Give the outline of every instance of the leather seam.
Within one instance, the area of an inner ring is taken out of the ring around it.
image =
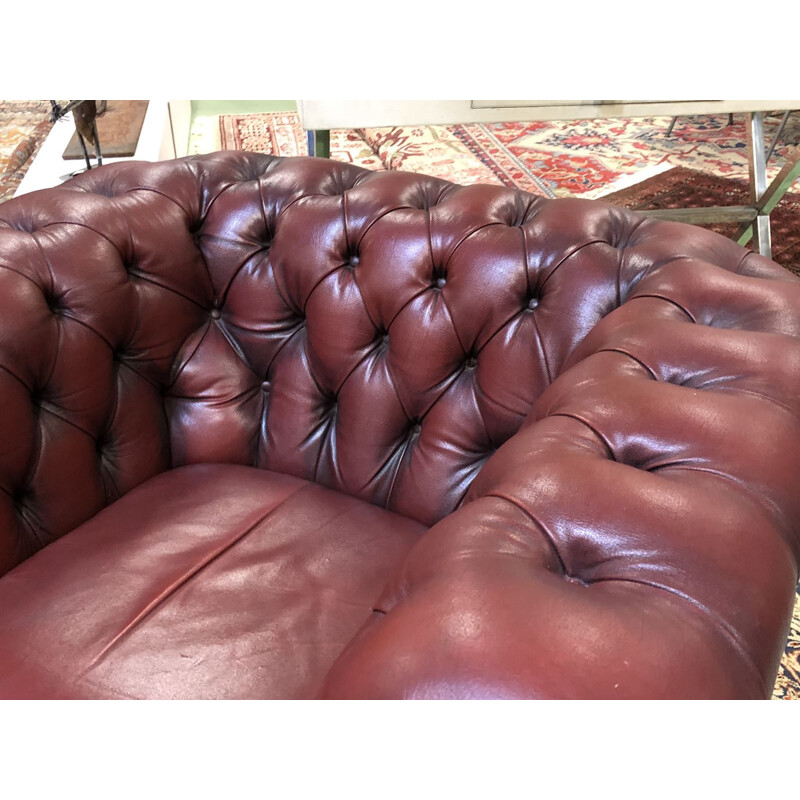
[[[567,260],[571,258],[579,252],[588,247],[595,244],[604,244],[611,246],[609,243],[601,239],[594,239],[576,247],[562,257],[550,270],[540,284],[539,289],[540,295],[546,284],[551,278],[558,268],[562,266]]]
[[[188,296],[176,289],[161,283],[146,274],[134,269],[128,273],[140,280],[170,292],[185,300],[202,311],[208,311],[208,309],[199,302]],[[133,339],[138,329],[138,317],[137,319],[137,327],[132,337]]]
[[[659,380],[655,372],[642,360],[622,348],[616,347],[603,347],[594,352],[596,353],[607,352],[611,353],[611,352],[620,354],[628,357],[641,366],[650,376],[653,380],[657,381]]]
[[[169,383],[167,388],[171,390],[178,381],[180,377],[201,346],[206,337],[207,336],[211,326],[211,322],[209,320],[206,324],[206,329],[200,338],[200,340],[194,348],[191,353],[184,361],[180,368],[173,378]],[[180,351],[180,347],[176,357],[176,359]]]
[[[203,570],[233,548],[263,523],[289,500],[308,488],[309,484],[306,483],[285,496],[272,508],[258,518],[255,522],[233,538],[213,550],[197,564],[185,571],[183,575],[171,584],[134,616],[101,650],[95,657],[81,676],[86,674],[107,656],[109,652],[118,646],[122,640],[128,637],[138,625]]]
[[[556,545],[554,536],[541,522],[538,518],[518,501],[511,497],[498,491],[490,491],[480,496],[483,497],[493,497],[505,501],[517,508],[534,523],[550,546],[559,563],[563,575],[569,578],[573,577],[568,570],[564,559],[559,549]]]
[[[559,416],[572,419],[583,425],[592,432],[599,441],[603,444],[607,451],[609,459],[617,463],[621,463],[617,459],[609,441],[591,424],[580,416],[570,412],[555,412],[547,415],[547,418]]]
[[[677,302],[663,295],[656,293],[640,293],[627,298],[626,303],[638,299],[648,298],[653,299],[658,299],[670,303],[684,313],[692,323],[698,324],[694,316],[685,308]]]

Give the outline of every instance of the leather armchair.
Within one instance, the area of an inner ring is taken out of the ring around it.
[[[228,152],[167,162],[113,164],[0,206],[0,696],[8,698],[768,698],[789,627],[798,574],[800,503],[800,280],[766,259],[706,230],[647,218],[597,201],[547,200],[497,186],[459,186],[417,174],[366,171],[334,161]]]

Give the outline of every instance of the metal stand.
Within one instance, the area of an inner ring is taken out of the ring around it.
[[[653,210],[646,210],[638,212],[660,219],[700,224],[719,222],[743,222],[736,235],[735,240],[742,246],[755,236],[754,249],[767,258],[771,258],[771,235],[769,214],[800,174],[800,145],[795,146],[788,154],[784,166],[771,184],[767,185],[766,170],[766,151],[764,137],[764,121],[763,112],[752,112],[748,114],[747,141],[750,184],[750,206],[740,206]],[[782,132],[785,115],[778,133]],[[773,142],[769,152],[775,147]]]
[[[769,221],[769,215],[800,174],[800,144],[789,151],[784,166],[772,182],[761,195],[755,205],[754,211],[760,216],[765,216]],[[741,245],[746,245],[755,234],[753,222],[745,222],[736,233],[735,240]],[[763,252],[759,247],[759,252]]]
[[[748,115],[747,134],[747,142],[750,188],[750,199],[752,207],[757,211],[752,224],[752,229],[754,240],[754,249],[769,259],[771,255],[771,235],[769,214],[764,214],[758,203],[765,192],[767,187],[763,112],[755,112]]]

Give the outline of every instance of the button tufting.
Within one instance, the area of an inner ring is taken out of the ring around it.
[[[477,359],[473,356],[469,356],[466,360],[465,364],[468,369],[471,369],[475,367],[477,363]]]
[[[527,309],[532,310],[538,307],[540,301],[536,298],[530,298],[528,303],[527,305]]]
[[[30,494],[30,490],[23,488],[19,488],[13,495],[12,499],[15,506],[18,510],[25,506]]]
[[[217,308],[213,308],[210,313],[211,318],[214,319],[219,319],[221,315],[220,312],[221,311]]]
[[[49,310],[55,314],[61,309],[60,298],[48,294],[44,294],[44,298]]]
[[[270,388],[270,381],[266,380],[264,380],[261,385],[261,389],[264,393],[269,392]]]
[[[412,420],[411,426],[409,430],[409,436],[413,437],[419,435],[421,431],[421,424],[419,420]]]
[[[352,268],[358,265],[360,260],[358,255],[354,255],[356,254],[350,256],[349,260],[349,264]]]
[[[435,285],[436,288],[441,289],[445,286],[446,282],[446,278],[442,277],[441,277],[436,280]]]

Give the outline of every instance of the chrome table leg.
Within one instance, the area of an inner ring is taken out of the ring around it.
[[[752,112],[748,114],[747,133],[747,144],[750,185],[750,202],[759,212],[752,223],[755,250],[767,258],[771,258],[771,235],[769,213],[763,213],[763,209],[758,206],[759,201],[765,193],[767,189],[764,129],[764,112]]]
[[[800,176],[800,143],[787,152],[785,163],[778,174],[756,203],[756,213],[768,216],[791,186]],[[751,223],[745,223],[738,229],[735,239],[741,245],[747,244],[753,236],[753,227]]]

